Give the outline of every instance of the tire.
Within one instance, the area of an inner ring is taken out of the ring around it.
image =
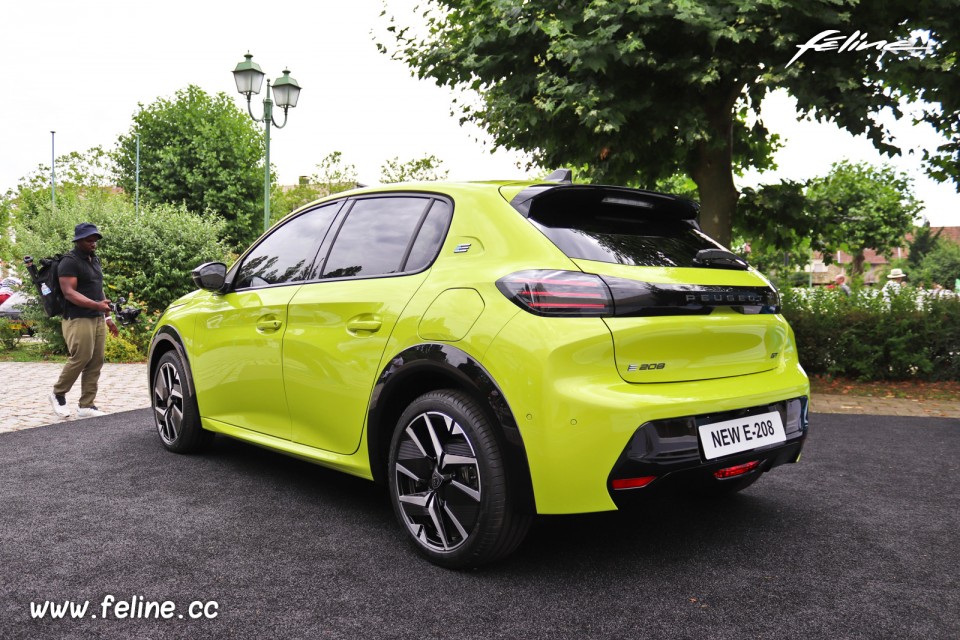
[[[201,428],[196,397],[185,392],[187,375],[179,355],[174,351],[169,351],[162,356],[157,365],[152,382],[152,406],[155,425],[162,443],[168,450],[178,453],[192,453],[200,451],[207,447],[213,439],[214,434]]]
[[[464,393],[452,390],[441,390],[424,394],[408,406],[400,418],[391,441],[388,473],[391,499],[396,517],[419,553],[435,564],[452,569],[473,568],[505,557],[522,542],[530,526],[531,516],[516,512],[500,445],[492,424],[480,404]]]

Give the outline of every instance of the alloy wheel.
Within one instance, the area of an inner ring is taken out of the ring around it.
[[[177,369],[171,362],[165,362],[160,367],[155,377],[153,396],[154,415],[159,434],[164,443],[170,445],[177,440],[181,432],[184,411],[181,379]]]
[[[395,486],[403,522],[421,545],[435,552],[449,552],[463,545],[474,531],[479,520],[482,490],[479,465],[474,448],[461,426],[449,415],[432,411],[419,414],[406,426],[397,443],[395,470]]]

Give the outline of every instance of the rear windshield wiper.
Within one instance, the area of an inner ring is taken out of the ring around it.
[[[698,267],[729,269],[742,270],[746,270],[750,267],[747,262],[738,256],[729,251],[718,249],[704,249],[697,252],[693,260],[693,264]]]

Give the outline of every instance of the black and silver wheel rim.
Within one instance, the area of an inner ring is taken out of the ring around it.
[[[449,552],[465,544],[475,529],[479,519],[482,487],[479,468],[474,448],[461,426],[450,416],[437,412],[426,412],[417,416],[408,424],[399,438],[395,466],[395,491],[404,525],[423,547],[436,552]]]
[[[160,366],[155,378],[153,394],[153,401],[154,415],[159,434],[163,442],[169,445],[173,444],[180,435],[183,421],[183,396],[181,380],[178,370],[172,363],[166,362]]]

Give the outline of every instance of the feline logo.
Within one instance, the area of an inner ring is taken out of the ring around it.
[[[810,38],[806,43],[796,46],[799,50],[784,67],[788,67],[807,51],[812,50],[819,52],[835,50],[839,53],[850,51],[861,51],[869,49],[880,51],[880,58],[889,53],[932,51],[933,45],[929,43],[921,46],[919,38],[916,42],[907,39],[893,41],[881,40],[869,43],[867,34],[858,30],[848,37],[834,34],[840,34],[839,30],[825,30]]]

